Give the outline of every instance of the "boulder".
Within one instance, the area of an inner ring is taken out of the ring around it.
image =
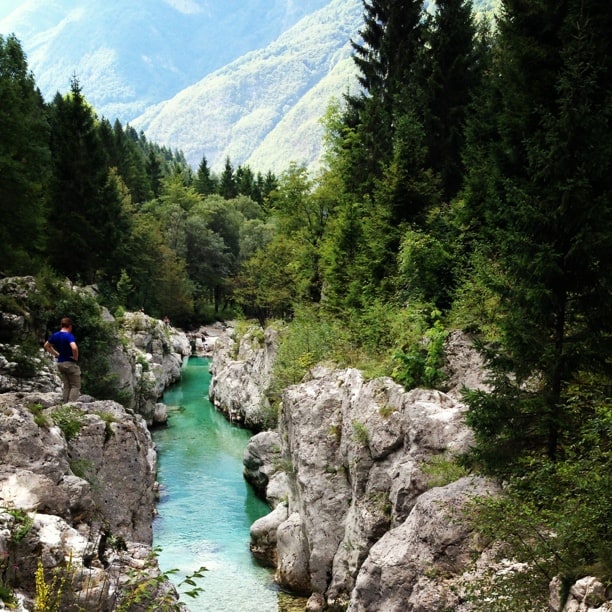
[[[389,531],[370,549],[367,557],[358,572],[348,610],[354,612],[375,610],[436,612],[447,609],[457,609],[460,599],[453,584],[471,564],[473,558],[481,552],[469,522],[465,520],[464,511],[467,505],[474,496],[488,496],[499,491],[490,481],[479,478],[463,478],[446,486],[432,489],[419,496],[408,518],[399,526]]]
[[[274,419],[271,418],[271,407],[268,395],[271,386],[272,368],[276,355],[278,343],[278,329],[270,327],[263,331],[257,328],[251,328],[237,342],[234,337],[234,330],[230,328],[225,335],[219,336],[214,344],[211,371],[212,376],[209,392],[210,399],[214,406],[232,422],[242,425],[254,431],[266,429]]]
[[[279,504],[272,512],[255,521],[250,528],[250,549],[253,555],[262,565],[274,568],[278,566],[277,545],[277,531],[280,525],[285,523],[288,518],[288,512],[286,504]]]

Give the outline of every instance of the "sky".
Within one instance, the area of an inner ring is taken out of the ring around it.
[[[15,9],[19,7],[26,0],[0,0],[0,20],[6,16]]]

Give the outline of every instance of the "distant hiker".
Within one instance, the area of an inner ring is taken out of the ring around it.
[[[72,332],[73,324],[72,320],[67,317],[61,318],[61,329],[51,335],[44,345],[44,349],[57,358],[58,369],[63,383],[63,402],[76,401],[80,395],[81,379],[81,371],[78,364],[79,352],[75,337]]]

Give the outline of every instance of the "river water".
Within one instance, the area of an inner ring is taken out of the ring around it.
[[[180,570],[170,578],[177,584],[202,565],[208,569],[197,583],[205,590],[195,599],[181,598],[192,612],[277,612],[277,596],[271,571],[256,565],[249,552],[249,528],[253,521],[269,512],[267,505],[257,498],[242,476],[242,457],[250,435],[248,431],[234,427],[207,400],[210,377],[208,359],[191,357],[183,367],[181,381],[165,392],[163,401],[170,409],[169,426],[152,432],[158,451],[158,479],[161,485],[157,516],[154,522],[154,546],[160,547],[158,560],[162,571]]]

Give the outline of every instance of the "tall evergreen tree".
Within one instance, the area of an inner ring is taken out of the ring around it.
[[[204,196],[207,196],[217,192],[218,186],[216,181],[208,166],[207,160],[205,156],[203,156],[197,171],[194,183],[194,187],[198,193]]]
[[[42,97],[36,87],[32,74],[28,72],[27,61],[19,42],[14,36],[0,37],[0,215],[2,219],[0,226],[0,271],[6,274],[33,273],[37,256],[41,255],[44,246],[42,232],[44,221],[43,197],[49,172],[48,126]]]
[[[134,203],[139,204],[153,198],[153,192],[147,172],[145,155],[138,145],[138,139],[135,130],[128,126],[124,129],[120,121],[116,120],[113,126],[113,156],[110,161],[110,165],[116,167],[119,173],[129,190]]]
[[[612,260],[612,178],[606,165],[612,151],[612,48],[609,34],[612,23],[612,7],[596,0],[540,1],[506,0],[500,26],[500,45],[494,72],[497,77],[497,126],[486,155],[494,160],[485,197],[472,210],[475,220],[496,226],[485,235],[495,237],[496,249],[488,251],[495,270],[491,287],[498,297],[503,314],[501,347],[490,355],[494,387],[492,392],[471,395],[469,420],[476,432],[480,457],[491,466],[501,460],[512,464],[526,453],[545,451],[550,459],[556,459],[573,431],[573,419],[589,418],[572,410],[571,397],[584,392],[586,380],[609,384],[611,379],[612,319],[609,303],[612,287],[612,270],[604,263]]]
[[[472,11],[472,2],[468,0],[437,0],[437,10],[428,22],[426,42],[423,48],[424,60],[421,65],[422,75],[422,99],[421,104],[427,151],[427,165],[440,175],[444,195],[448,201],[456,195],[462,183],[463,171],[462,158],[465,139],[464,132],[469,106],[480,80],[481,63],[477,53],[476,36],[477,30]]]
[[[163,175],[161,162],[158,156],[153,149],[149,149],[146,162],[146,171],[151,187],[151,189],[155,198],[159,197],[162,187],[162,181]]]
[[[227,157],[225,163],[223,171],[220,177],[219,186],[219,192],[222,197],[226,199],[233,199],[238,195],[234,170],[229,157]]]
[[[109,256],[119,245],[124,238],[124,214],[123,201],[117,182],[109,173],[108,159],[100,141],[95,114],[84,98],[78,80],[74,78],[68,96],[56,95],[51,110],[51,148],[53,163],[53,174],[50,191],[48,233],[48,251],[51,264],[56,270],[72,279],[90,283],[96,281],[100,271],[119,276],[121,270],[108,270]]]
[[[414,0],[398,2],[394,0],[364,0],[364,26],[360,31],[362,42],[352,41],[355,62],[359,71],[358,79],[363,88],[361,93],[355,96],[348,96],[348,106],[345,118],[346,126],[354,130],[354,137],[346,142],[356,180],[353,189],[359,193],[370,192],[376,179],[380,178],[383,165],[389,161],[391,152],[389,146],[394,134],[394,117],[397,113],[398,96],[411,84],[411,76],[422,45],[422,0]]]
[[[253,198],[255,191],[255,177],[251,169],[247,166],[242,166],[242,165],[237,168],[235,177],[236,181],[236,186],[238,194],[246,195]]]

